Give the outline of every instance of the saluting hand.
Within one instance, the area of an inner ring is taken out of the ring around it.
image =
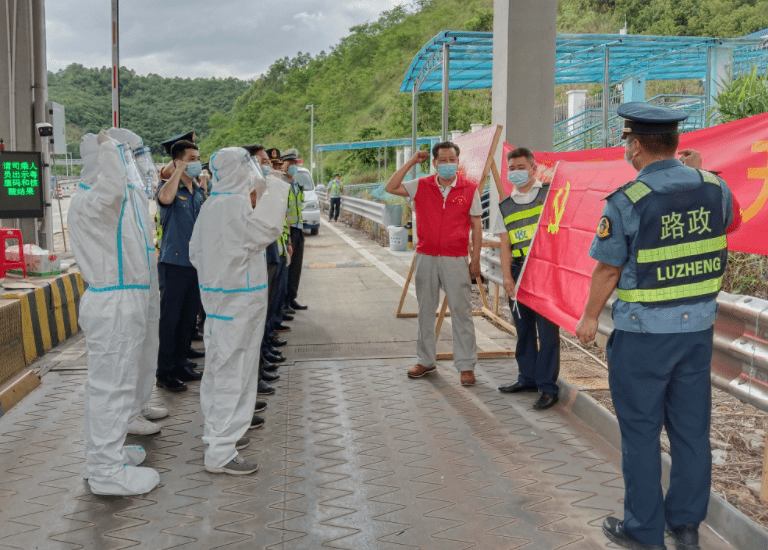
[[[185,161],[180,159],[176,161],[175,172],[177,172],[181,173],[185,172],[188,167],[188,165]]]
[[[700,169],[702,168],[702,160],[700,152],[690,149],[685,149],[678,152],[681,161],[684,165],[695,168]]]
[[[429,159],[430,153],[427,151],[420,150],[415,153],[411,159],[411,162],[415,164],[420,164],[424,162]]]

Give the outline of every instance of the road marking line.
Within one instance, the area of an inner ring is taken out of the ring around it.
[[[342,232],[338,229],[324,220],[320,221],[335,233],[350,246],[396,283],[401,289],[405,284],[405,279],[377,258],[356,241]],[[476,339],[480,349],[491,351],[497,351],[504,348],[497,343],[485,333],[475,324]],[[409,285],[408,293],[416,299],[416,294],[411,285]],[[444,324],[450,325],[450,317],[444,317]]]
[[[405,284],[405,279],[364,248],[353,239],[349,237],[332,225],[327,223],[324,219],[320,221],[335,233],[351,247],[354,249],[397,284],[401,289]],[[408,293],[415,298],[416,296],[415,291],[411,289],[409,284]]]

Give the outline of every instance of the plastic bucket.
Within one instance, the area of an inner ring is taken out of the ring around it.
[[[389,226],[387,227],[390,243],[390,249],[394,251],[406,251],[408,243],[408,230],[406,227],[394,226]]]

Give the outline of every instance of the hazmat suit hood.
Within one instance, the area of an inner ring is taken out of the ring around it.
[[[107,132],[109,136],[121,144],[127,144],[133,151],[143,145],[143,141],[142,138],[130,130],[123,128],[112,127]]]
[[[251,159],[250,155],[245,149],[236,147],[219,149],[210,159],[210,166],[213,173],[213,186],[216,194],[235,194],[242,195],[247,197],[253,189],[257,189],[257,193],[260,198],[266,189],[266,182],[260,170]]]
[[[99,165],[98,161],[99,155],[99,146],[96,135],[92,133],[88,133],[82,137],[80,148],[80,153],[83,164],[81,175],[83,179],[83,183],[88,186],[92,186],[95,182],[98,175]]]

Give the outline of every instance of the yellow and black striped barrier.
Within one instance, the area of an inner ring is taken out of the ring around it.
[[[2,299],[18,299],[20,304],[24,354],[27,366],[52,348],[78,332],[78,309],[80,298],[86,287],[79,272],[59,277],[35,289],[3,293]]]

